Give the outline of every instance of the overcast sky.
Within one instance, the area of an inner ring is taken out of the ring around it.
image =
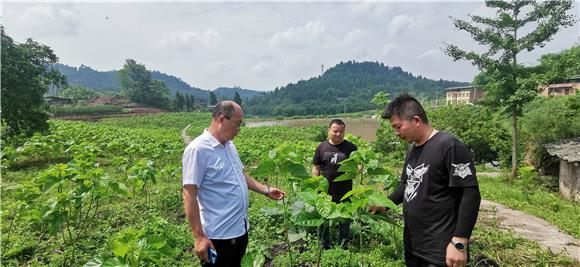
[[[449,16],[466,19],[468,14],[493,15],[481,2],[390,2],[273,3],[129,2],[99,3],[94,2],[36,3],[3,2],[2,22],[8,35],[18,42],[31,38],[52,48],[61,63],[77,67],[82,64],[101,71],[120,69],[128,57],[144,65],[150,70],[156,70],[176,76],[193,86],[205,89],[214,89],[221,86],[237,86],[259,90],[270,90],[290,83],[320,75],[322,64],[327,70],[342,61],[377,61],[389,66],[399,66],[413,74],[435,79],[470,81],[478,70],[466,62],[454,62],[440,51],[445,42],[456,44],[463,48],[471,49],[475,48],[468,34],[455,29]],[[540,55],[551,52],[558,52],[579,43],[579,25],[559,32],[547,46],[525,54],[518,60],[528,64],[536,64]],[[578,1],[573,12],[578,14]]]

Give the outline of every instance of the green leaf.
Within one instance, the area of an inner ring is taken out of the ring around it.
[[[356,173],[351,173],[347,172],[339,176],[332,181],[334,182],[338,182],[343,181],[352,180],[356,178]]]
[[[368,169],[368,170],[367,174],[370,175],[391,175],[391,174],[388,170],[383,168],[378,167],[374,169]]]
[[[310,174],[306,171],[305,167],[301,164],[295,163],[291,163],[288,167],[288,171],[292,176],[304,179],[310,177]]]
[[[350,160],[350,161],[345,160],[340,163],[340,166],[338,170],[339,172],[352,173],[357,173],[358,171],[358,164],[354,161]]]
[[[333,203],[330,201],[326,201],[323,199],[319,199],[316,204],[316,208],[319,214],[324,218],[328,218],[333,211]]]
[[[307,233],[306,231],[301,231],[299,232],[289,232],[288,234],[288,238],[290,242],[296,242],[296,241],[304,239],[306,237]]]
[[[274,162],[274,161],[267,159],[269,160],[264,160],[260,162],[260,163],[256,169],[253,173],[254,176],[259,177],[264,177],[269,176],[276,172],[276,166]]]
[[[127,253],[128,252],[130,247],[127,243],[123,243],[122,241],[116,240],[114,241],[113,242],[113,247],[112,249],[115,256],[120,257],[124,257]]]
[[[381,193],[376,191],[375,191],[368,197],[368,201],[369,205],[386,207],[390,209],[396,210],[398,206],[394,204],[391,200]]]

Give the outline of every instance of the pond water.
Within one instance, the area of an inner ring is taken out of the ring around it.
[[[343,120],[346,125],[346,132],[356,136],[359,136],[365,140],[370,141],[376,141],[376,137],[375,133],[379,126],[380,120],[373,118],[344,118]],[[282,125],[292,127],[303,127],[313,125],[321,125],[328,126],[328,123],[333,119],[327,118],[322,119],[303,119],[283,120],[261,121],[250,121],[246,122],[246,127],[273,126]]]

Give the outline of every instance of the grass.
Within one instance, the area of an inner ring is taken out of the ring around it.
[[[541,218],[555,225],[561,230],[579,239],[580,236],[580,203],[576,203],[561,197],[553,185],[553,180],[540,177],[534,174],[529,174],[525,175],[520,175],[520,179],[510,180],[507,175],[502,175],[495,177],[488,177],[484,176],[478,177],[482,198],[487,199]]]
[[[85,106],[78,105],[80,106],[56,106],[52,108],[53,115],[57,117],[62,116],[88,115],[100,115],[116,113],[123,113],[123,108],[118,106],[108,105],[83,105]]]
[[[471,239],[470,252],[471,254],[470,261],[470,266],[494,266],[490,264],[491,259],[500,266],[577,266],[578,263],[563,253],[555,254],[542,248],[535,242],[520,237],[509,231],[499,229],[495,216],[491,216],[479,220],[475,228]]]

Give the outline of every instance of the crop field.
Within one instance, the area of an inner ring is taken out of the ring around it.
[[[191,124],[186,134],[195,138],[210,124],[210,113],[169,113],[152,116],[108,119],[98,122],[50,121],[51,134],[38,134],[14,147],[2,144],[2,205],[1,222],[2,238],[1,265],[9,266],[199,266],[199,261],[192,252],[194,242],[184,214],[181,193],[181,156],[185,147],[181,135],[182,129]],[[326,138],[324,129],[320,127],[291,128],[283,126],[243,128],[234,140],[248,173],[260,181],[284,189],[288,195],[281,202],[268,201],[263,195],[250,193],[250,242],[243,262],[245,266],[403,266],[401,210],[385,197],[397,185],[400,166],[394,166],[392,158],[375,151],[373,145],[357,137],[346,136],[360,148],[340,168],[346,173],[344,178],[353,179],[354,185],[350,202],[334,204],[324,192],[329,183],[322,177],[310,177],[311,158],[318,143]],[[535,244],[498,229],[495,223],[481,221],[474,232],[471,256],[471,265],[490,258],[504,266],[514,265],[563,266],[575,264],[565,255],[544,251]],[[318,227],[323,224],[335,225],[350,219],[353,238],[344,248],[338,246],[325,251],[318,248]],[[391,210],[385,215],[371,215],[368,210],[369,205],[389,206]]]

